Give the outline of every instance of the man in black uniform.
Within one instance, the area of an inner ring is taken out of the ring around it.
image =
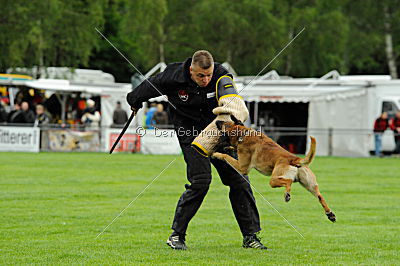
[[[215,87],[218,79],[229,73],[220,63],[214,63],[212,56],[209,52],[201,50],[194,53],[193,57],[181,63],[173,63],[168,65],[165,71],[145,81],[127,95],[127,100],[134,112],[142,107],[142,102],[154,97],[160,96],[160,93],[167,95],[171,105],[168,109],[170,120],[174,125],[187,167],[187,178],[190,183],[185,185],[186,190],[182,195],[178,202],[172,227],[173,231],[172,235],[168,238],[167,243],[172,249],[186,249],[185,237],[188,224],[199,208],[209,188],[211,181],[211,168],[210,161],[214,165],[224,185],[230,186],[229,198],[237,221],[243,236],[243,247],[249,248],[266,249],[255,234],[261,230],[258,211],[254,197],[246,175],[246,180],[229,165],[222,161],[204,156],[191,147],[192,140],[217,116],[211,111],[219,105],[215,96]]]

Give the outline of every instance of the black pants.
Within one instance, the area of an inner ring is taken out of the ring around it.
[[[191,141],[185,141],[179,139],[182,150],[187,167],[187,177],[190,184],[185,185],[186,191],[183,193],[178,202],[172,227],[173,230],[181,234],[185,234],[190,221],[199,208],[208,191],[211,180],[211,166],[210,161],[214,165],[224,185],[230,187],[229,197],[233,211],[241,231],[243,235],[253,234],[261,230],[260,225],[259,215],[254,197],[249,183],[228,164],[220,160],[207,158],[198,153],[195,149],[190,146]]]
[[[394,153],[396,154],[400,154],[400,136],[395,136],[395,148]],[[400,134],[399,132],[398,134]]]

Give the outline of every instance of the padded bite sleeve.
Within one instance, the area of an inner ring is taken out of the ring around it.
[[[220,133],[216,126],[215,122],[218,120],[226,121],[230,121],[230,115],[234,115],[238,119],[243,122],[247,120],[249,113],[242,97],[238,93],[235,85],[232,78],[229,76],[223,76],[218,79],[216,86],[216,95],[219,106],[214,109],[213,113],[217,115],[216,119],[207,126],[195,139],[192,143],[192,147],[196,149],[200,153],[205,156],[208,156],[215,152],[215,148],[219,141],[220,137]]]

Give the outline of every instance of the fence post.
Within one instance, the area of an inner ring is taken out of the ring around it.
[[[333,128],[329,127],[331,128],[328,128],[328,156],[332,156],[333,154]]]

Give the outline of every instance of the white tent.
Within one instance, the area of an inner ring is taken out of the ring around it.
[[[314,97],[310,102],[309,106],[308,129],[308,134],[316,137],[318,141],[317,155],[352,156],[362,157],[369,155],[369,137],[366,133],[371,126],[365,116],[368,106],[368,96],[366,88],[361,88],[339,93],[338,92],[327,95]]]
[[[321,79],[310,78],[304,79],[290,79],[256,80],[252,82],[252,77],[238,77],[236,83],[240,93],[246,101],[255,102],[255,116],[258,114],[258,102],[297,103],[309,103],[307,133],[317,138],[317,155],[351,156],[369,156],[369,151],[372,150],[373,138],[372,129],[374,120],[382,110],[382,102],[388,99],[392,99],[398,109],[400,105],[400,80],[390,80],[390,76],[338,76],[337,72],[333,71],[329,74],[336,79],[326,80],[327,74]],[[384,146],[393,147],[393,136],[388,136],[384,140]],[[384,135],[390,135],[388,130]]]
[[[84,93],[96,96],[101,96],[101,115],[102,119],[101,122],[102,126],[109,126],[113,123],[112,116],[117,101],[120,101],[124,110],[126,110],[129,115],[130,113],[130,108],[126,101],[126,94],[131,91],[131,84],[127,83],[91,83],[75,82],[67,80],[53,79],[37,79],[39,80],[26,81],[24,84],[25,86],[37,89],[41,89],[56,93],[60,101],[62,108],[62,118],[65,119],[66,95],[71,93],[78,92]]]

